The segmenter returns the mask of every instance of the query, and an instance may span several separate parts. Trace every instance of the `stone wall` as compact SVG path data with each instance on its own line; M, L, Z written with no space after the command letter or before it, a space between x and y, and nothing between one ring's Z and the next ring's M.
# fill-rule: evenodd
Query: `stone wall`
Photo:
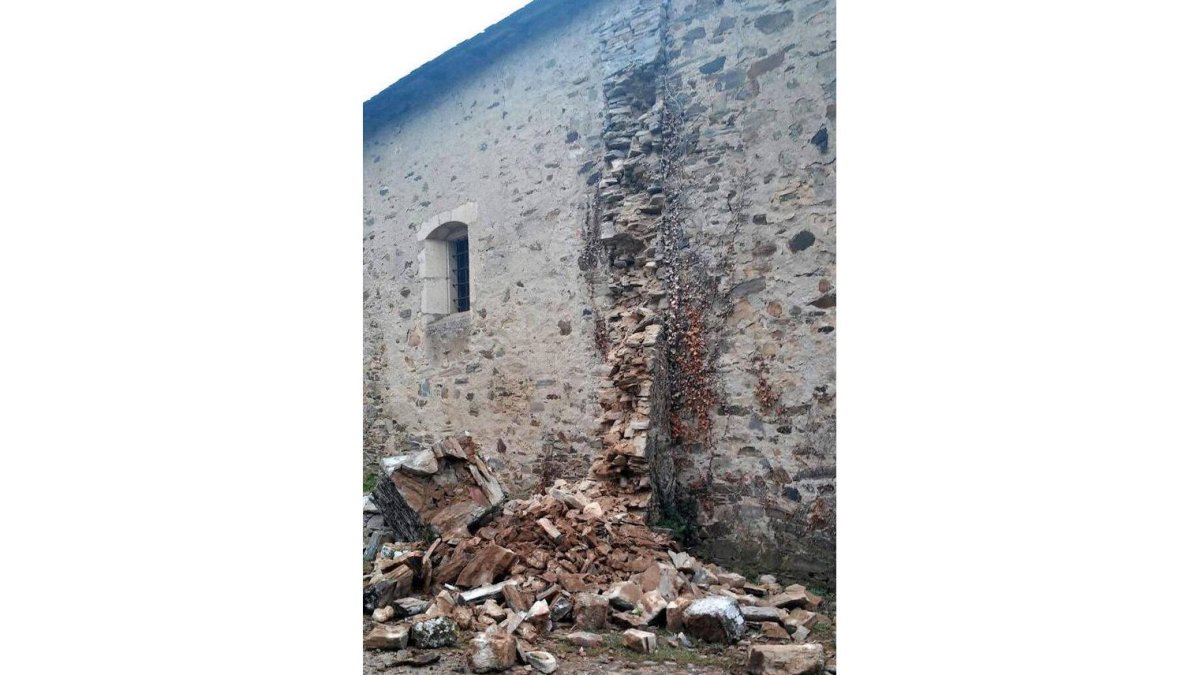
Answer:
M688 245L722 277L711 287L720 297L715 336L719 404L713 448L686 448L675 460L681 483L704 488L701 510L705 533L701 548L709 558L750 571L759 568L831 580L834 558L835 318L835 45L833 1L749 2L669 2L669 100L681 112L680 128L692 143L680 159L674 190Z
M476 56L454 71L453 58L440 65L443 90L399 85L367 104L368 130L364 143L364 458L369 463L415 436L470 432L479 437L504 439L491 454L497 476L518 497L550 479L596 473L629 490L651 490L662 506L696 505L700 550L728 566L832 581L834 520L834 3L647 0L572 2L569 18L543 0L515 16L528 34L486 60L474 46ZM446 316L422 313L422 234L445 218L469 224L472 310Z

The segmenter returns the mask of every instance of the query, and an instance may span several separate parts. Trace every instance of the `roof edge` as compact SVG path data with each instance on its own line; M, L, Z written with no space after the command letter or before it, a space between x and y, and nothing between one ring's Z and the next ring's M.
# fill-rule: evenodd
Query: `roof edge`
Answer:
M363 103L364 142L381 129L398 121L438 99L446 89L473 75L524 43L531 37L560 25L602 0L534 0L473 37L462 42L421 66Z

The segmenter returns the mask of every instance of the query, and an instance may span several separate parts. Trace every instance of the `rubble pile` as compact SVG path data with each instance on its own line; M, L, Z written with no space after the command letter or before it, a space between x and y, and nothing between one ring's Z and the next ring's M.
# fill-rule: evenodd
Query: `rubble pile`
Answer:
M379 460L383 478L373 492L374 504L397 537L409 540L421 539L429 530L443 536L465 536L504 502L505 496L503 489L480 454L478 445L468 435L458 438L448 437L427 447L418 445L410 451Z
M680 549L668 535L649 529L638 512L644 501L598 481L557 482L541 494L507 503L473 440L445 439L432 447L379 461L386 475L364 507L381 510L392 530L422 533L423 539L380 542L364 566L364 611L373 620L363 648L388 650L429 649L465 645L473 672L499 672L521 663L546 674L559 668L555 654L535 646L555 630L577 648L602 644L598 631L622 630L621 643L638 652L652 653L662 644L687 647L703 642L719 645L768 645L779 648L749 653L755 672L778 673L799 664L817 675L826 671L821 645L803 642L817 623L833 623L819 611L823 600L800 585L782 586L768 575L751 584L743 576L701 562ZM397 663L420 661L420 657L406 653ZM398 499L385 508L378 503Z

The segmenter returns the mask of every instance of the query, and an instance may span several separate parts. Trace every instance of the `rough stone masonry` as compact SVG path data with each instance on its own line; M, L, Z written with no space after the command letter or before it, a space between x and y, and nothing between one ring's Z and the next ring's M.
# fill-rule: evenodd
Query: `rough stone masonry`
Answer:
M500 441L486 448L492 476L515 498L562 479L601 479L635 500L641 495L652 521L685 533L697 554L746 573L774 572L782 579L834 583L835 497L835 175L836 139L834 2L823 0L535 0L513 15L422 67L364 104L364 463L373 470L379 458L455 433ZM463 291L445 262L449 232L466 239ZM461 290L470 307L460 312L450 299Z

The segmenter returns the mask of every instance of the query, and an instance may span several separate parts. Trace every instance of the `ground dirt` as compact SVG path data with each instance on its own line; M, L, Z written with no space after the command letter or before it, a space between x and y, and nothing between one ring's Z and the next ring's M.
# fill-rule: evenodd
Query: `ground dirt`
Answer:
M672 647L665 642L666 634L658 629L659 649L653 654L646 655L634 652L622 646L620 629L598 632L604 639L604 646L594 649L579 648L566 641L567 630L554 632L539 641L534 648L552 653L558 659L559 667L556 674L601 675L611 673L642 673L650 675L668 675L674 673L690 673L698 675L745 674L749 646L737 645L725 648L703 645L690 649ZM395 658L396 652L367 650L364 654L364 675L397 675L420 672L435 675L470 673L468 640L470 636L464 633L457 647L434 650L441 656L437 662L426 666L388 666ZM806 641L820 643L824 646L828 663L834 661L836 654L835 632L831 630L813 630ZM535 672L530 668L520 664L505 672L514 673ZM370 630L371 620L364 618L364 635ZM825 598L832 609L832 597Z

